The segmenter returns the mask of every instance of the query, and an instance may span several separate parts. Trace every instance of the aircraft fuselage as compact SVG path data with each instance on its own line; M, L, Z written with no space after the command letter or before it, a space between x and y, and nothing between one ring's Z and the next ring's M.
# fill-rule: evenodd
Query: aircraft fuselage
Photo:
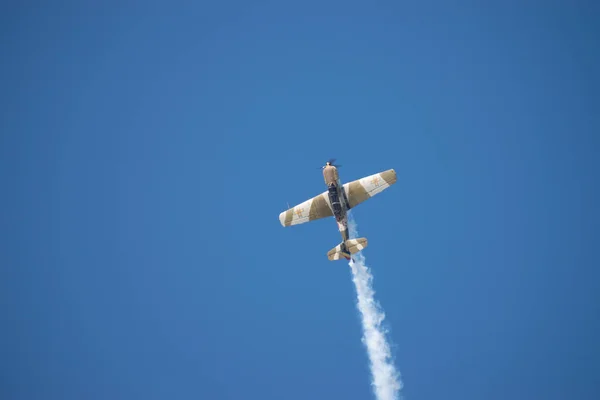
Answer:
M347 219L347 212L350 207L345 190L338 177L337 170L334 166L329 165L324 168L323 174L328 188L328 196L339 231L342 237L342 245L349 239ZM344 247L343 251L347 251Z

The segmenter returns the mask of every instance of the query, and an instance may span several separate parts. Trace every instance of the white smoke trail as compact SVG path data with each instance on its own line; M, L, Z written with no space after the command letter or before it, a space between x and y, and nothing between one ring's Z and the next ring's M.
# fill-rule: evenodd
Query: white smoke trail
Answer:
M374 392L378 400L397 400L402 386L400 375L393 363L390 348L385 336L386 332L382 325L385 315L379 304L375 301L372 283L373 277L369 269L365 264L365 258L360 252L353 256L354 261L349 262L352 273L352 279L355 285L357 294L357 307L362 317L363 335L362 341L366 347L370 363ZM352 216L348 215L349 234L352 239L357 237L357 225Z

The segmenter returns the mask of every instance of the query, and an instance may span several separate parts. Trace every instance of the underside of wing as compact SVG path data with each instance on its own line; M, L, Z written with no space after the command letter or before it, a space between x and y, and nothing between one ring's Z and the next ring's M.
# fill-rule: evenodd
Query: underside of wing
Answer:
M279 219L283 227L300 224L322 218L333 216L333 214L328 196L328 192L323 192L323 193L308 200L285 211L279 215Z
M350 209L379 193L396 183L397 177L394 169L392 169L375 174L347 183L343 185L348 199L349 207Z

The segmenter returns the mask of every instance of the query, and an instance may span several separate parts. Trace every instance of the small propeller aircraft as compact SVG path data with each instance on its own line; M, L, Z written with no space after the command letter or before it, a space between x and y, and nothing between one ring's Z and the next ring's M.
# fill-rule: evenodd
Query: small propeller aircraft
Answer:
M322 169L327 191L316 196L283 212L278 216L283 227L300 224L322 218L334 216L342 237L342 242L327 253L328 260L338 260L342 257L348 260L356 253L366 248L368 243L366 238L350 239L348 234L347 211L391 186L397 181L396 172L392 169L362 178L342 185L338 175L337 169L341 165L334 165L335 159L330 159Z

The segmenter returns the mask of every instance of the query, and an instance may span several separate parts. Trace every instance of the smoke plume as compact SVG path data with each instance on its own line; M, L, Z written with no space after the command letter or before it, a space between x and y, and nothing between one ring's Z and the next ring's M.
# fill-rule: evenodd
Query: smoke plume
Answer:
M386 338L386 331L382 326L385 314L380 306L374 299L373 278L369 268L365 265L365 258L360 252L353 256L354 261L349 262L357 294L357 307L360 312L363 330L362 341L366 347L370 363L373 390L378 400L397 400L402 386L400 375L393 363L389 344ZM348 216L350 238L356 238L358 233L356 223L351 215Z

